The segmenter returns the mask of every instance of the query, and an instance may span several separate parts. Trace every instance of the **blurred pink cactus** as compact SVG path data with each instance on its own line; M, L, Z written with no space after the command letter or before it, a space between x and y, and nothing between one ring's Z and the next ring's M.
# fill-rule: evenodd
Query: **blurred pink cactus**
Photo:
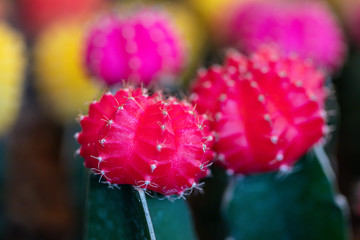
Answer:
M252 52L261 44L273 42L277 43L285 53L290 53L294 52L304 58L310 58L319 66L330 72L334 72L342 66L346 52L343 33L328 6L323 3L316 1L289 1L280 0L276 1L254 1L248 2L240 6L231 20L229 27L229 33L231 41L235 42L240 49L248 53Z
M91 72L98 78L111 85L123 81L130 81L136 83L148 83L161 80L168 81L172 81L183 67L184 63L184 53L182 41L178 36L176 29L172 24L171 20L161 12L149 9L144 9L123 17L114 14L109 16L105 16L95 23L90 32L87 40L86 63Z

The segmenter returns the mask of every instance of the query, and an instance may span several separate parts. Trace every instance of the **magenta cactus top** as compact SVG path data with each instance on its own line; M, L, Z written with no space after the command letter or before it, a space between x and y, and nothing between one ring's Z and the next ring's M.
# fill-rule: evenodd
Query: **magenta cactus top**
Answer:
M248 53L252 52L260 45L266 43L276 43L286 53L296 53L302 57L312 59L318 66L323 68L331 73L337 70L342 66L346 52L346 48L343 33L338 23L330 9L326 4L318 1L290 1L279 0L275 1L251 1L240 6L232 18L229 29L231 41L235 42L240 49Z
M149 9L143 9L121 17L115 14L102 17L90 29L87 41L86 56L86 63L91 73L106 83L110 85L125 81L130 81L136 84L142 83L147 84L154 81L172 81L184 66L184 53L182 41L177 35L177 31L168 17L160 11Z

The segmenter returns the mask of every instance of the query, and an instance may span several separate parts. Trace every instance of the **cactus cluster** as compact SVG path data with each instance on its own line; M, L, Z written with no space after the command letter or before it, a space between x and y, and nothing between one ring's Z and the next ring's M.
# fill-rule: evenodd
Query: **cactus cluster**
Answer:
M180 2L159 4L152 1L122 2L94 0L18 0L16 11L22 15L17 21L27 35L34 69L28 72L30 86L28 94L32 101L35 96L47 107L54 121L46 121L49 125L64 132L64 136L75 135L76 147L62 140L61 152L66 155L78 148L76 154L84 159L65 166L82 168L76 173L81 179L84 168L75 165L83 162L89 176L85 219L87 239L188 239L195 240L194 219L200 239L262 239L266 238L311 240L333 235L344 240L346 233L342 210L333 191L326 157L321 148L328 131L326 106L329 91L325 86L326 79L340 69L346 54L343 33L326 5L319 1L213 0L188 0L188 6ZM24 69L22 37L5 24L0 22L0 135L11 125L20 106L21 86ZM195 5L210 29L197 28L196 18L186 9ZM208 48L207 59L197 73L192 71L205 54L198 54L201 48ZM112 6L112 11L99 13L100 6ZM318 218L311 217L314 207L320 211ZM80 127L71 125L77 115ZM205 194L188 196L196 190L200 190ZM209 38L204 44L204 30ZM195 79L188 85L188 77ZM222 64L212 65L218 59ZM188 209L187 203L191 204L192 212ZM172 201L158 201L164 198Z
M306 61L294 54L285 55L274 45L264 45L248 57L234 50L229 50L223 66L216 65L206 70L200 69L198 79L193 83L191 98L193 105L172 97L165 99L158 93L151 95L144 89L123 88L114 95L109 92L103 96L99 102L93 102L90 106L88 116L80 118L83 131L75 136L82 146L79 152L85 159L85 166L91 169L109 184L130 184L167 195L177 194L181 196L196 187L200 179L208 174L207 166L212 163L213 157L210 148L214 144L213 150L217 153L216 162L225 167L229 174L251 174L278 170L289 172L296 161L315 144L320 142L327 130L324 106L327 92L324 86L325 77L323 71L317 70L311 61Z

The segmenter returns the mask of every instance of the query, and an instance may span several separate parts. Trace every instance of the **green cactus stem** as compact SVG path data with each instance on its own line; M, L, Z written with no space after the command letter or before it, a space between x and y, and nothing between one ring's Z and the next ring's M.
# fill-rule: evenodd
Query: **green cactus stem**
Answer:
M224 170L217 165L211 167L212 176L203 180L204 184L203 193L201 194L193 193L189 198L190 205L193 213L195 225L200 240L224 240L228 233L228 228L223 218L222 214L220 210L224 193L229 182L229 179Z
M229 228L229 239L269 239L284 240L288 239L297 240L316 240L320 239L335 240L344 240L349 238L348 234L347 223L345 216L346 204L346 200L334 190L334 182L335 176L332 171L327 157L322 148L317 147L302 158L290 173L274 173L254 175L241 178L237 177L233 177L229 180L233 185L227 189L223 204L224 215Z
M88 181L87 198L87 202L85 212L85 234L84 239L91 240L101 240L120 239L125 240L129 239L150 240L165 240L169 239L176 240L195 240L196 238L193 228L191 216L185 201L183 199L179 199L172 202L166 199L162 200L145 195L143 190L134 187L129 185L123 185L109 189L107 184L99 183L98 177L90 176Z

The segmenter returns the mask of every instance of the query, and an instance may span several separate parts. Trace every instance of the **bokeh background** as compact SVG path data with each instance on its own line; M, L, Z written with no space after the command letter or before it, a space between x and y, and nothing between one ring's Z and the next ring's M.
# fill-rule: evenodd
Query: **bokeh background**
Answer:
M198 68L221 62L225 49L235 47L246 51L250 51L241 40L247 33L237 28L254 30L255 22L236 26L235 12L246 5L247 0L195 0L151 1L77 0L0 0L0 164L0 239L81 239L83 227L83 210L87 175L80 157L76 156L75 152L78 147L72 135L80 129L76 119L79 113L86 114L86 108L91 101L98 98L105 88L90 73L85 67L84 46L88 27L101 15L109 11L123 14L146 5L163 9L174 18L186 46L187 56L186 63L175 81L169 88L181 88L186 93L187 87L196 74ZM353 239L360 239L360 30L360 2L356 0L308 0L326 5L329 13L335 20L339 27L338 31L345 35L343 39L328 37L324 26L314 24L308 36L315 38L308 41L319 41L318 33L322 34L321 44L330 46L326 53L331 52L331 46L339 41L343 44L330 62L329 84L334 83L328 106L331 122L332 137L329 141L327 149L338 177L339 191L346 196L350 207L351 224ZM262 16L262 11L247 11L249 18ZM301 11L310 12L310 7L305 6ZM283 0L291 4L297 0ZM286 25L280 22L279 29ZM315 19L309 19L309 23L314 23ZM312 54L317 50L309 48Z

